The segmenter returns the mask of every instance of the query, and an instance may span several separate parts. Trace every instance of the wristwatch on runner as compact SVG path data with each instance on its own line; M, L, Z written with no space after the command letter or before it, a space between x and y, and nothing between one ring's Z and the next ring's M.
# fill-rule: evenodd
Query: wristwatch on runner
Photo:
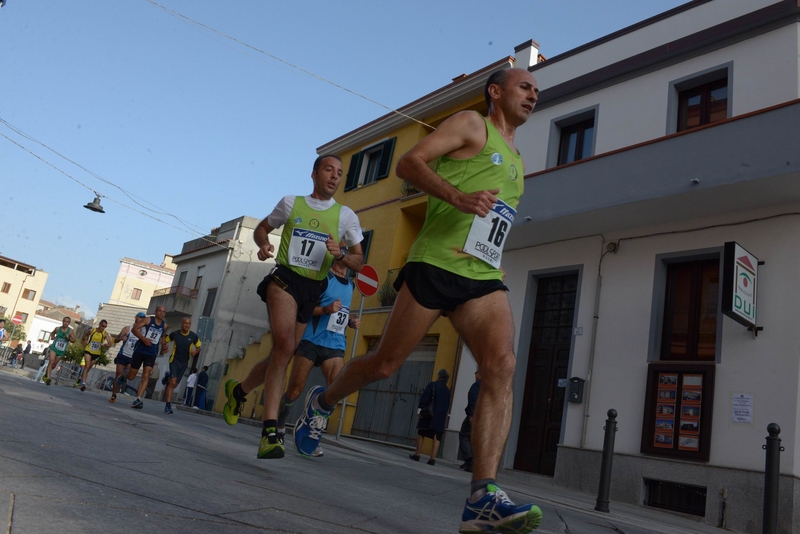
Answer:
M340 248L341 254L341 256L336 260L341 261L345 258L345 257L348 251L347 247L342 247Z

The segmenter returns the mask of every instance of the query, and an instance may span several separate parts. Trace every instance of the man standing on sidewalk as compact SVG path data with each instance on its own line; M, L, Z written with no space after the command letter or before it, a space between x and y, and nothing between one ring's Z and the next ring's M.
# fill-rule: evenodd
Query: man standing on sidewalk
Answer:
M273 341L269 357L256 364L242 383L227 389L226 421L233 425L238 419L246 394L264 382L264 419L261 440L257 454L258 459L284 458L284 446L278 439L277 422L286 371L327 282L327 273L334 260L338 259L348 268L359 271L364 263L360 244L363 238L357 215L349 208L336 203L333 197L339 186L343 175L341 159L335 155L322 155L315 160L312 171L313 191L309 196L285 196L278 204L270 215L261 222L254 232L254 239L259 248L258 257L261 262L273 257L274 247L269 240L269 234L273 229L284 226L276 259L277 266L258 286L257 293L267 305ZM350 248L340 248L340 241L344 241Z
M472 472L473 468L473 453L471 441L472 425L476 405L478 400L481 376L479 369L475 373L475 381L470 388L468 394L468 403L465 409L466 417L462 423L459 435L459 448L458 459L464 460L460 468L468 472Z
M65 354L69 343L75 343L75 337L74 332L70 325L71 321L70 317L64 317L62 321L62 326L54 329L49 338L53 341L49 351L49 363L43 381L48 387L51 383L50 374L60 360Z
M399 160L396 175L429 195L426 221L410 250L407 262L397 279L398 295L376 353L350 360L327 390L319 386L308 393L305 411L294 428L294 443L300 455L309 456L317 447L328 417L338 401L374 381L388 378L399 368L444 311L475 357L483 378L474 420L472 442L475 452L471 493L463 509L460 533L528 533L542 523L541 509L531 504L516 506L496 484L497 470L510 428L513 399L513 378L516 362L514 351L514 323L500 265L505 242L524 186L524 163L514 143L516 129L528 120L539 97L535 78L526 69L506 69L490 74L484 90L489 113L485 118L473 111L462 111L449 118ZM435 170L428 166L436 161Z
M201 371L197 376L196 393L196 399L195 406L201 409L205 410L206 390L209 378L207 372L209 367L204 365Z
M170 333L166 338L166 344L173 343L173 349L169 361L169 369L162 380L162 384L167 384L165 395L165 414L172 414L171 401L174 390L178 385L184 374L188 366L190 357L193 357L192 369L196 368L198 356L200 352L201 342L197 334L191 331L191 318L182 318L180 330Z
M185 398L184 405L188 407L192 406L192 398L194 390L196 385L197 379L197 371L196 367L193 367L190 372L190 374L187 378L187 386L185 392Z

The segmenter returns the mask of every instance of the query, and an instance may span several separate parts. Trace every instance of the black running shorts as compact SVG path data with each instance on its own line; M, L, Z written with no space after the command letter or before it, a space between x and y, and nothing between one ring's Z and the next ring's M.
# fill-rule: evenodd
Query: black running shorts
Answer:
M498 290L509 291L501 280L475 280L458 275L432 265L420 262L409 262L402 269L394 283L395 288L398 292L405 282L414 299L423 307L434 310L453 311L460 305L470 300L482 297Z
M266 302L266 294L268 283L274 283L293 297L297 305L297 323L307 324L311 319L314 309L327 286L327 277L320 280L313 280L300 276L284 266L278 265L262 281L257 288L257 293L262 301Z

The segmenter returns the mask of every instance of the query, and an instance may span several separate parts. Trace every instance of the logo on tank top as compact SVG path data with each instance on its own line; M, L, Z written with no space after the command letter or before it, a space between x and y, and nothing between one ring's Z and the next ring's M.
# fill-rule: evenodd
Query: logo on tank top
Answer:
M509 168L509 179L512 181L516 181L518 177L518 171L515 165L511 164Z
M491 159L492 163L495 165L501 165L503 161L502 155L496 152L492 154Z
M320 225L320 223L318 219L312 218L309 223L311 228L315 229L319 227Z
M293 222L295 223L293 224L298 224L302 223L302 218L300 217L296 217Z

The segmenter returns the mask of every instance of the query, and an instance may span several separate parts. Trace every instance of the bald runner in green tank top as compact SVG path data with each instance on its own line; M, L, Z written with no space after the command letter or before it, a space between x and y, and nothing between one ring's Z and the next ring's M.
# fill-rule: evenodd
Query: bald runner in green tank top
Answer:
M499 269L503 246L524 188L523 163L519 152L512 152L499 131L484 117L488 138L482 150L470 159L454 159L443 156L437 160L435 172L460 191L470 193L478 191L499 189L498 202L486 217L463 213L449 203L429 195L426 220L409 253L408 262L423 262L474 280L501 280L503 276Z

